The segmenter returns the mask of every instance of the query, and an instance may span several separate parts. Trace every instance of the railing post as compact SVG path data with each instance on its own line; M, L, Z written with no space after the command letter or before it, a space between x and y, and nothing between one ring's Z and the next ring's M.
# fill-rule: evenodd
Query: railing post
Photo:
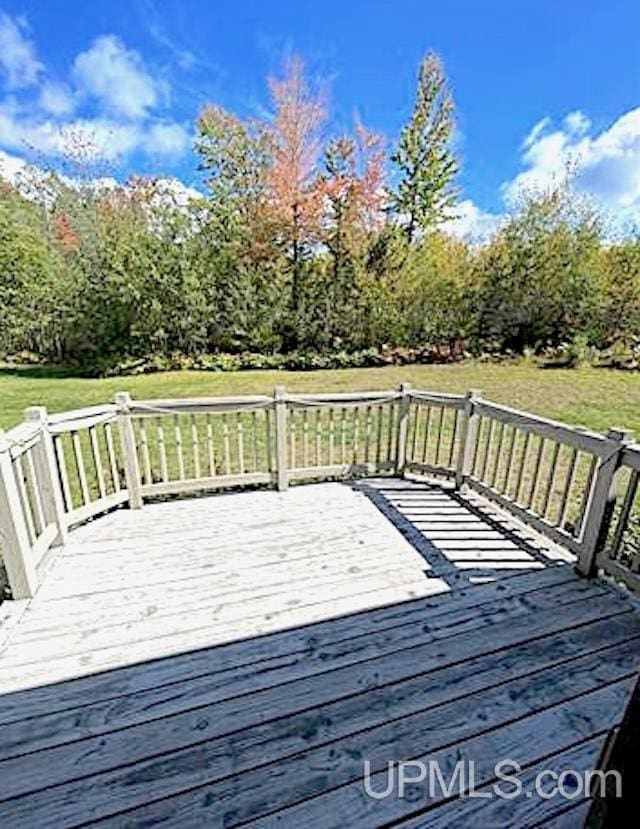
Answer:
M473 461L478 436L479 416L476 410L476 405L481 396L481 390L473 389L466 393L461 427L461 434L456 468L455 483L456 489L460 489L468 476L472 471Z
M141 478L134 431L130 411L132 402L130 394L125 392L115 394L115 402L119 409L118 418L118 423L123 453L124 469L129 501L130 509L138 509L142 507Z
M287 450L287 437L288 415L286 396L286 392L284 386L276 386L274 390L275 420L276 456L276 483L278 491L285 491L288 487Z
M66 543L68 532L61 484L57 467L52 437L48 429L46 408L37 406L25 409L25 419L29 422L34 422L40 425L41 437L39 442L33 449L34 466L46 523L57 525L58 532L54 543L61 545Z
M14 599L24 599L33 597L38 584L37 573L31 557L31 547L11 460L10 447L4 436L4 432L0 429L0 550L11 590Z
M407 441L410 406L410 385L407 383L403 383L399 386L399 390L402 396L400 401L397 431L396 466L396 476L404 477L407 463Z
M605 435L613 445L610 452L599 460L596 469L590 495L585 511L580 553L576 565L576 570L581 576L592 577L596 570L596 557L605 542L612 516L614 495L613 486L615 474L619 467L624 447L631 442L631 433L623 429L614 428L609 430Z

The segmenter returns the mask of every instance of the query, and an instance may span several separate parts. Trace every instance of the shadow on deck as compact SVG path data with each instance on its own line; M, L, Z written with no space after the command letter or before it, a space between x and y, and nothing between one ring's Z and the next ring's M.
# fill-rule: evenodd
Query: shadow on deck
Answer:
M607 585L577 578L567 555L540 546L528 531L479 503L434 487L389 479L303 487L284 493L249 493L150 506L140 513L121 511L79 529L53 566L35 599L24 605L0 657L0 818L11 827L119 826L402 827L581 827L591 803L583 797L462 798L426 780L408 784L401 798L395 785L387 797L371 797L364 785L365 760L373 771L369 789L379 794L386 788L389 761L436 761L446 783L459 762L474 764L475 789L492 796L498 762L507 758L520 764L522 785L531 791L539 771L598 768L612 730L620 723L634 687L640 658L640 618L635 603ZM567 792L574 795L581 782L567 780Z

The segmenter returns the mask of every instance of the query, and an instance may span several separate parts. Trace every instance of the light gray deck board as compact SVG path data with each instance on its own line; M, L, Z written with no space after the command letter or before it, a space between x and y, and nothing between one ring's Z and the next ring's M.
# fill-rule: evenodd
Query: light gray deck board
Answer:
M13 826L64 827L97 821L108 825L231 826L241 823L284 827L375 826L400 819L410 829L447 822L473 827L477 818L501 825L501 805L482 800L483 816L467 802L374 801L365 797L361 781L364 756L380 771L388 760L432 755L451 765L459 755L477 760L483 785L490 785L490 760L503 751L516 752L531 773L544 756L557 764L593 761L610 727L619 724L640 664L640 617L635 602L606 585L578 579L569 563L574 559L493 510L419 483L378 479L349 485L330 484L166 503L110 514L77 530L49 572L39 593L11 624L0 657L0 816ZM533 799L517 806L518 827L559 819L563 806Z

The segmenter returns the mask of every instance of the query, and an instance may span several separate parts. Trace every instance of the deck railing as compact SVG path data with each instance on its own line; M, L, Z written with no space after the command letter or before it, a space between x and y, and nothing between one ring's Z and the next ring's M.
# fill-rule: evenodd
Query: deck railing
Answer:
M398 390L354 393L292 394L278 386L272 395L139 401L122 392L113 403L49 416L42 407L27 409L25 423L0 436L0 545L14 598L31 597L41 580L49 549L64 543L69 528L126 502L132 508L141 508L145 499L244 486L273 486L283 490L291 483L370 475L421 476L472 489L577 555L577 570L588 577L600 569L636 590L640 589L640 510L636 511L640 470L640 449L624 431L612 429L605 436L488 402L477 391L461 395L428 393L402 385Z

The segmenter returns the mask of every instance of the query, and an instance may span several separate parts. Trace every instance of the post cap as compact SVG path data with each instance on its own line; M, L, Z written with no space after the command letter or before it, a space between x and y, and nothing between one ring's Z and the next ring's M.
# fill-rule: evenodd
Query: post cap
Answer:
M25 420L31 422L43 422L47 420L47 409L43 406L33 406L25 409L24 414Z
M119 392L114 395L114 400L117 405L126 410L130 408L132 400L131 396L129 392Z

